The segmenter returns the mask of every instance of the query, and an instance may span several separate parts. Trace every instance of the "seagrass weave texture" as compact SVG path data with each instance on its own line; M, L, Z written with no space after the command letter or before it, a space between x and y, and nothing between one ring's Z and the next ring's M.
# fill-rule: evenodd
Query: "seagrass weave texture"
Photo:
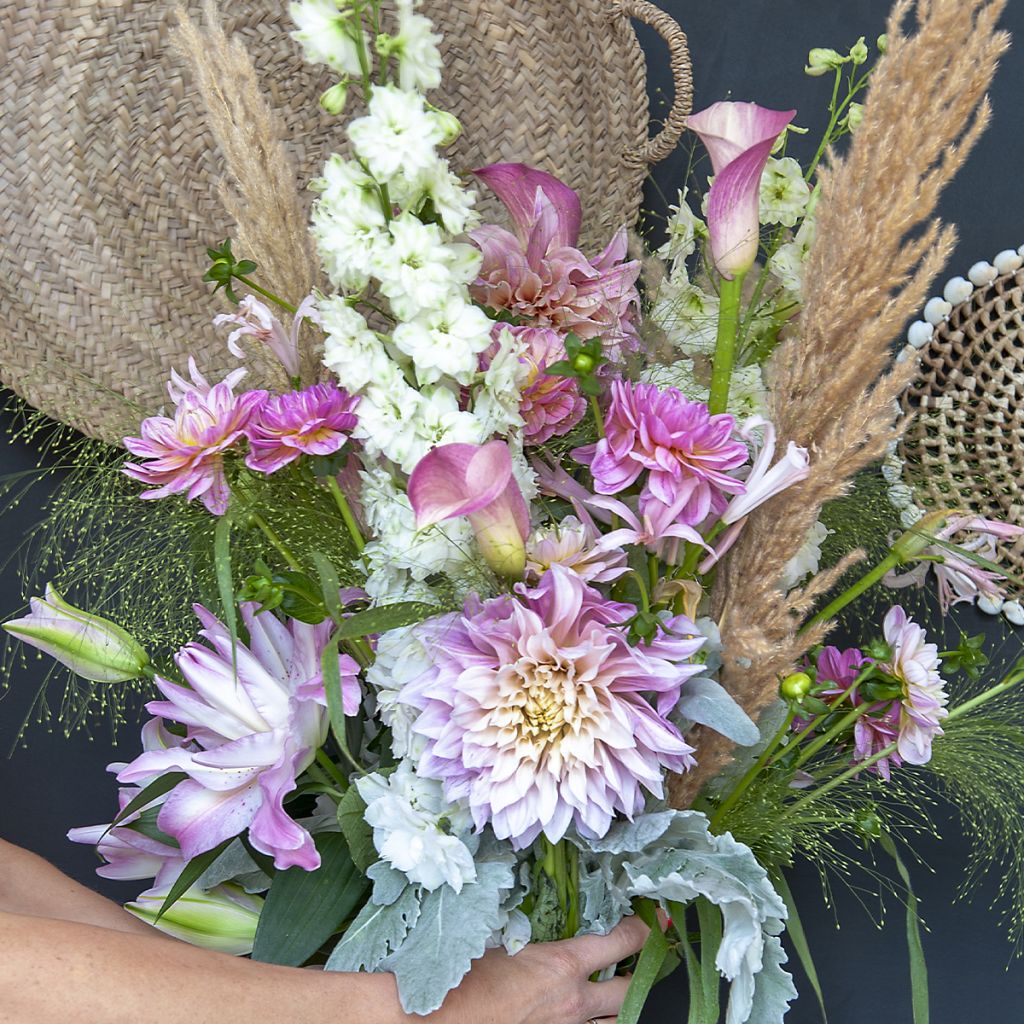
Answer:
M932 507L959 507L1024 526L1024 269L996 278L990 286L976 289L969 299L954 307L947 320L936 328L931 343L923 350L919 374L903 397L904 410L916 414L902 442L901 453L907 464L905 472L919 498ZM1012 572L1024 576L1024 542L1018 541L1012 548L1007 544L1003 561Z
M225 306L201 281L207 247L234 233L217 195L224 169L190 79L169 43L173 3L162 0L0 0L0 55L6 72L0 85L0 200L4 212L0 261L0 378L32 404L89 434L115 442L163 405L169 369L183 369L189 353L215 378L235 365L209 320ZM460 173L494 161L525 161L560 176L579 191L587 216L581 245L598 252L614 228L636 218L647 163L671 151L683 128L692 93L685 36L670 18L645 0L426 0L424 7L445 37L446 83L432 99L459 117L465 131L448 153ZM321 112L316 99L334 80L303 60L282 0L249 0L222 6L225 29L241 38L253 57L264 93L284 124L299 190L318 173L327 154L344 148L339 121ZM630 16L649 22L667 38L676 82L676 100L657 136L649 140L644 58L630 24ZM484 216L502 216L490 197L481 197ZM198 17L202 0L189 0L186 7Z

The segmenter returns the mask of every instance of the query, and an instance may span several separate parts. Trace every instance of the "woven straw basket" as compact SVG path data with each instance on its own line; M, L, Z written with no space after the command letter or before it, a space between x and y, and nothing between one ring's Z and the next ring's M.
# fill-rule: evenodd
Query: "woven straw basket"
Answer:
M168 0L0 0L0 62L4 68L0 138L0 199L4 212L0 268L0 378L31 404L95 437L116 441L164 403L169 368L183 368L189 352L214 376L234 365L209 320L223 308L201 281L207 247L234 233L217 195L223 168L187 73L167 41L173 18ZM423 6L445 36L446 82L435 101L458 115L465 129L449 155L460 172L502 159L529 162L563 178L579 190L588 217L581 245L595 252L618 225L635 220L647 165L670 152L682 132L692 93L686 38L674 21L646 0L428 0ZM224 6L224 28L242 39L253 57L264 92L286 125L300 190L342 142L339 121L318 110L317 97L334 80L303 61L283 0L251 0ZM677 96L658 135L649 140L644 58L629 22L634 16L661 32L670 47ZM484 216L501 217L490 199L483 199Z
M903 397L904 410L916 414L903 440L900 453L907 463L906 475L921 502L933 507L958 507L1024 526L1024 268L996 278L989 286L978 288L935 329L931 342L923 349L919 375ZM1024 540L1005 547L1004 565L1019 576L1024 576Z

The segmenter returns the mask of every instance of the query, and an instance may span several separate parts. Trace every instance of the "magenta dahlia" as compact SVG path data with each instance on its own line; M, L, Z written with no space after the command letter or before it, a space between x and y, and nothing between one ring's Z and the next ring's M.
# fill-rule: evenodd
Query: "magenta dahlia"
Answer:
M174 372L169 390L176 407L174 417L155 416L146 419L141 423L140 437L123 438L124 446L133 454L148 461L144 464L126 463L123 470L127 475L153 487L139 495L146 500L184 492L189 500L200 498L211 513L222 516L227 510L229 491L222 456L243 438L250 421L266 398L264 391L251 391L236 396L232 390L244 371L238 371L211 387L190 358L191 385Z
M646 469L647 475L640 498L640 512L659 522L671 520L695 526L712 514L721 515L728 503L726 495L744 492L744 483L731 474L748 460L748 447L733 438L734 418L727 414L711 415L705 403L690 401L678 389L618 380L611 383L611 401L605 417L605 436L595 444L574 450L573 458L591 468L596 492L616 495L634 483Z
M693 766L692 749L667 717L678 702L681 684L701 669L688 661L704 642L689 619L675 618L650 644L634 645L627 640L625 624L636 612L632 606L607 600L570 569L553 564L534 589L519 583L515 595L504 595L422 624L419 633L435 659L431 668L405 686L398 699L420 711L412 730L426 741L417 772L443 782L447 800L467 803L478 829L489 822L497 836L522 849L542 834L556 843L573 824L584 837L604 836L617 813L631 817L644 809L644 789L661 797L664 771L680 772Z
M319 383L303 390L269 397L250 421L247 430L250 446L246 464L250 469L267 474L273 473L305 454L317 456L333 455L343 447L357 423L355 412L359 399L331 383Z

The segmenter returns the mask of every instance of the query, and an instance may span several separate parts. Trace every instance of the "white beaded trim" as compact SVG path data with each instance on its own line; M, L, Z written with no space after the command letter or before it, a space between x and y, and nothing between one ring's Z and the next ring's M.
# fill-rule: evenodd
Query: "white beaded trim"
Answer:
M913 322L908 328L906 344L895 358L901 364L931 343L934 333L934 329L948 318L954 307L968 300L976 289L986 288L1000 276L1015 272L1024 266L1024 244L1017 249L1007 249L998 253L991 262L981 261L972 266L965 277L953 277L946 283L941 295L932 297L924 306L921 319ZM900 522L908 530L925 515L925 510L915 503L912 488L903 480L904 462L898 454L897 445L894 441L889 447L881 467L882 475L888 485L887 497L899 514ZM978 609L990 615L1003 614L1010 623L1016 626L1024 625L1024 605L1019 601L1000 601L981 597L974 603Z

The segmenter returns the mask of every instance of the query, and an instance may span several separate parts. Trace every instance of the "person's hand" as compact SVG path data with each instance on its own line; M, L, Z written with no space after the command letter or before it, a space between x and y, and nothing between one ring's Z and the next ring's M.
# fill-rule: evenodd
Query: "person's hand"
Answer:
M426 1019L433 1024L586 1024L591 1021L601 1024L614 1024L628 987L629 978L617 977L601 982L590 982L591 975L641 950L649 929L635 916L624 920L606 936L585 936L563 941L529 945L513 957L500 949L492 950L475 963L459 987L449 995L441 1009Z

